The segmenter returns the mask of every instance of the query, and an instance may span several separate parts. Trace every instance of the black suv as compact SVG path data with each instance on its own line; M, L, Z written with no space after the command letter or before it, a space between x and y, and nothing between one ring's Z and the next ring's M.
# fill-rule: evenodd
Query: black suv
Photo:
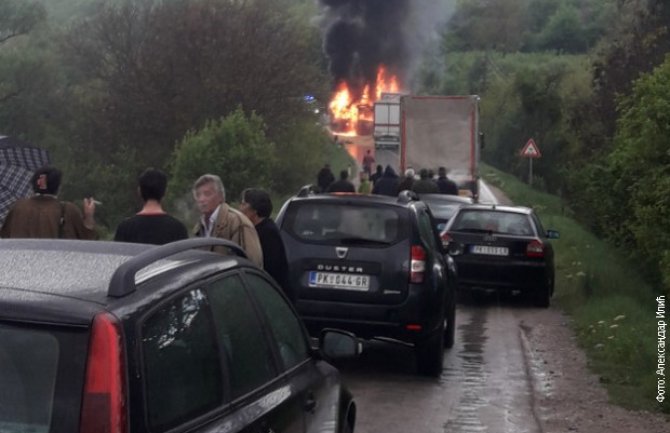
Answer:
M419 373L436 376L441 372L445 346L450 347L454 344L455 320L455 270L452 259L444 254L430 209L410 191L403 191L397 198L373 195L346 194L314 194L304 187L299 194L284 204L277 219L286 248L289 265L289 280L298 311L310 332L316 335L323 328L333 327L348 330L363 338L384 337L415 345Z
M0 432L106 433L151 432L290 432L353 431L356 409L350 394L341 384L338 372L309 347L309 340L298 317L273 280L243 257L223 256L194 248L221 244L244 254L234 243L213 239L191 239L159 247L104 242L49 240L0 240ZM357 340L348 333L329 331L322 333L321 348L326 354L352 356L360 350Z

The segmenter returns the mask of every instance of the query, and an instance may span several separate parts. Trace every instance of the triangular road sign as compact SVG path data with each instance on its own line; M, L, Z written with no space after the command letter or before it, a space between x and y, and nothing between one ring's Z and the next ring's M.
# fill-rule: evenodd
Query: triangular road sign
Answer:
M542 156L540 151L537 145L533 139L532 138L528 140L528 141L524 147L521 152L521 156L531 158L539 158Z

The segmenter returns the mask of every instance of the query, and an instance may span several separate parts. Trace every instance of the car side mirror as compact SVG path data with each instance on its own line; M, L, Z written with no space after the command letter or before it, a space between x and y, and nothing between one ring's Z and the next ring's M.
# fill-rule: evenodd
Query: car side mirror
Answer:
M558 231L554 230L547 230L546 233L547 238L552 239L560 239L560 234Z
M358 357L362 352L362 343L353 333L335 329L324 329L321 333L319 341L319 351L327 360L344 359L348 359Z

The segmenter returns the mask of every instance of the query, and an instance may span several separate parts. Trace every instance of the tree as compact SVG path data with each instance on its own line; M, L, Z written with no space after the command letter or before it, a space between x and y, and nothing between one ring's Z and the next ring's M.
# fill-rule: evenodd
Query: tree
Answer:
M35 26L44 21L46 14L44 7L40 4L36 2L27 2L19 0L0 0L0 45L5 43L12 39L29 33Z
M271 185L270 174L275 162L274 158L275 150L274 145L266 138L264 122L256 113L247 117L241 109L238 109L219 121L209 121L200 131L190 131L177 146L173 154L172 175L169 188L171 196L179 198L189 197L192 184L199 176L209 173L221 176L226 189L226 200L237 201L243 189L249 187Z
M670 253L670 180L670 155L668 144L670 132L670 57L652 73L643 77L635 83L632 94L622 102L619 109L621 113L613 151L607 158L608 167L614 175L615 180L605 193L612 189L618 197L627 197L619 205L622 209L622 220L615 224L627 232L625 238L639 250L642 258L654 268L656 272L666 280L670 279L670 270L667 266Z
M267 140L276 143L277 155L284 153L311 155L313 142L321 139L322 132L313 127L305 134L302 125L316 122L316 115L305 105L304 94L312 94L318 97L327 93L328 80L321 75L321 57L317 44L318 32L306 23L297 21L298 12L284 10L284 4L269 0L226 1L222 0L126 0L118 2L107 2L91 16L76 23L65 39L63 52L70 86L63 90L70 121L58 124L71 138L68 158L76 168L113 164L118 171L100 171L115 188L104 192L103 200L118 206L109 220L112 225L123 215L131 212L135 204L135 177L141 166L167 167L175 145L187 132L200 130L212 119L219 119L240 108L249 116L254 112L263 118ZM67 190L84 192L82 187L70 183ZM257 179L266 178L253 167L248 167ZM305 141L288 142L282 138L293 136ZM133 154L133 161L123 157L128 154ZM282 179L276 179L277 185L283 186Z

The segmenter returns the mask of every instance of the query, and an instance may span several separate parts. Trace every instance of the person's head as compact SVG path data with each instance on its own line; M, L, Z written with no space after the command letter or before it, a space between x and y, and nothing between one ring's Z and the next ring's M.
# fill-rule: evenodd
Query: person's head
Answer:
M254 188L247 188L242 193L240 207L240 211L246 215L253 223L256 223L263 219L270 217L273 208L270 196L265 190Z
M363 181L367 181L369 180L369 176L367 172L366 171L362 171L361 173L360 171L360 180Z
M439 167L438 170L438 176L441 177L446 177L447 173L447 169L444 167Z
M35 193L57 195L60 186L62 175L60 170L51 166L43 166L35 171L31 179L31 185Z
M414 178L415 174L415 170L413 168L410 168L406 169L404 174L406 178Z
M383 173L384 169L384 167L380 164L378 164L376 168L376 172L381 175Z
M371 150L369 148L366 153L369 155L371 154Z
M340 179L342 180L346 180L348 177L348 171L346 170L341 170L340 173Z
M420 177L422 180L429 179L430 175L428 169L424 169L426 168L420 170Z
M215 211L217 207L225 201L225 190L222 182L219 176L210 174L205 174L196 180L193 187L193 194L198 208L201 213L207 216L211 215Z
M159 170L151 168L148 168L140 175L138 181L140 194L144 202L151 200L154 200L160 202L165 194L167 185L167 175L163 172Z

